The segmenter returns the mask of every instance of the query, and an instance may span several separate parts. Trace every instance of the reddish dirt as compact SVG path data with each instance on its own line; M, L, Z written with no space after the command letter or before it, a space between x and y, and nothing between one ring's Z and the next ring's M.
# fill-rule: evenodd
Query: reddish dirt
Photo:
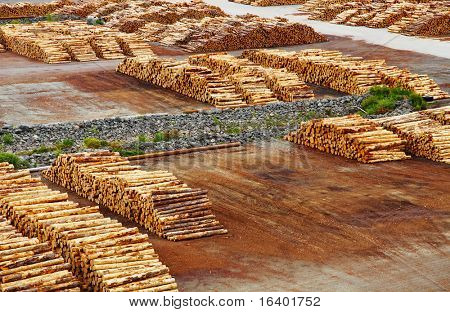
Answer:
M449 252L450 183L449 166L421 159L368 165L283 142L274 142L269 144L145 160L140 162L146 169L165 169L173 172L191 186L208 189L217 217L229 231L228 235L173 243L154 237L154 246L177 280L182 291L260 291L275 290L329 291L370 290L375 291L450 290L450 275L447 268Z

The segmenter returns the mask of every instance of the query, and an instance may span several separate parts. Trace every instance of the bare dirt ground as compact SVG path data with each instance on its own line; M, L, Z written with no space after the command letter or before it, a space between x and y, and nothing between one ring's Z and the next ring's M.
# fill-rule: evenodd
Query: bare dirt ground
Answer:
M103 61L83 63L45 64L9 52L0 54L0 125L4 123L16 125L72 121L151 113L176 113L201 109L209 109L213 107L167 90L144 83L130 77L116 73L115 68L120 61ZM330 41L317 44L288 47L282 49L295 50L310 48L337 49L345 53L368 58L383 58L390 64L408 68L414 72L428 74L446 91L450 91L450 73L447 69L449 60L413 52L401 51L340 37L329 37ZM329 89L312 86L318 98L339 96L343 94ZM169 55L184 58L178 52L157 47L157 52L162 55Z
M157 158L139 162L148 169L165 169L173 172L191 186L208 189L217 217L229 231L228 235L174 243L154 237L153 243L163 262L168 265L181 291L450 291L449 253L450 215L450 174L448 166L421 159L370 165L360 163L281 141L209 152Z

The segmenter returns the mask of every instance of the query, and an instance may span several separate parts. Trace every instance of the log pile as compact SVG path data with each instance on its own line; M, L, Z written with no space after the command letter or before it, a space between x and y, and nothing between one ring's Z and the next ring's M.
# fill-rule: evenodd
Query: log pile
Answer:
M373 121L387 129L393 132L406 141L406 150L413 155L426 158L443 163L450 164L450 125L443 125L439 122L429 118L427 112L417 112L404 115L375 119Z
M205 190L190 188L168 171L142 171L139 166L132 166L128 160L113 152L101 152L99 153L86 153L67 155L60 155L53 164L44 174L47 178L56 183L72 190L82 196L105 206L117 213L140 224L149 230L164 238L173 241L198 238L227 233L226 229L218 222L210 209L212 205Z
M301 10L310 14L309 18L317 20L328 21L335 23L353 26L365 26L375 28L386 28L390 31L412 36L419 36L437 38L449 36L450 22L450 1L432 1L394 0L384 1L374 0L356 1L346 0L334 1L310 0L305 3Z
M234 2L247 5L258 6L270 6L289 5L293 5L302 4L306 2L308 0L229 0L230 2Z
M143 37L151 41L155 41L167 46L177 46L188 52L210 52L257 48L284 46L321 42L326 40L326 38L314 31L311 27L298 23L293 23L281 18L270 19L249 15L246 16L206 18L201 20L183 19L173 24L169 25L154 23L150 23L140 29L139 32Z
M204 67L188 65L188 62L149 56L144 57L126 58L117 68L118 72L125 74L161 87L169 89L179 93L193 98L202 102L208 103L218 108L231 108L247 106L241 94L237 92L234 85L228 80L224 79L218 74Z
M12 4L6 3L0 3L0 19L7 19L20 18L33 17L44 16L70 3L70 0L60 0L47 3L37 3L21 2Z
M150 45L138 34L125 34L105 26L92 26L80 21L65 21L63 22L43 22L27 25L10 25L0 26L0 41L5 43L6 47L16 53L22 55L48 63L58 63L74 61L93 61L99 58L110 59L119 59L125 57L124 53L130 56L147 55L153 55Z
M81 207L68 199L68 194L50 190L39 179L31 177L27 170L4 173L0 175L0 210L21 233L30 237L36 237L42 242L49 242L53 250L61 254L70 267L72 271L83 282L82 289L98 291L177 291L177 286L174 280L170 275L167 267L161 263L147 235L140 234L138 228L127 228L117 221L103 216L99 211L99 207Z
M122 31L127 32L134 32L147 23L154 22L167 25L172 24L182 19L189 19L198 20L207 17L219 17L228 16L218 7L206 4L202 1L195 1L172 3L174 2L158 1L129 0L125 2L109 3L99 7L89 15L94 17L101 18L106 21L106 25L110 27L118 28Z
M284 68L297 74L300 79L308 83L312 83L331 88L343 92L353 94L363 94L367 92L370 87L383 84L392 87L400 86L407 89L415 92L422 96L429 96L435 99L440 99L449 98L449 94L441 90L435 81L431 79L426 75L422 75L414 74L405 69L387 65L384 60L364 60L359 57L355 57L344 55L338 51L331 51L316 49L308 49L297 52L290 52L279 50L252 50L244 51L243 56L256 63L265 66L275 68Z
M439 122L443 125L450 125L450 106L446 106L437 108L432 109L428 109L423 111L421 111L421 113L426 115L432 119L433 119Z
M325 152L357 160L363 163L370 163L408 159L409 158L404 151L406 142L390 131L386 130L369 120L365 119L358 115L351 115L349 116L312 120L302 124L298 130L290 133L284 138L288 141L318 149Z
M70 265L64 262L63 258L54 252L48 243L40 243L38 239L26 237L19 233L4 216L0 215L0 292L55 292L59 291L68 292L75 292L80 291L81 284L73 275L70 271ZM0 164L0 169L7 164Z
M202 54L189 57L189 62L194 65L203 66L207 67L219 73L225 77L230 77L238 86L246 80L252 80L252 84L248 86L249 91L255 93L256 96L261 93L269 97L260 103L269 103L275 101L275 97L279 100L289 102L296 101L303 98L313 97L313 92L304 82L299 79L297 75L286 70L265 68L250 61L244 58L238 58L228 54L222 53L217 53L213 54ZM249 104L255 103L250 101L245 97ZM260 98L263 99L262 95Z

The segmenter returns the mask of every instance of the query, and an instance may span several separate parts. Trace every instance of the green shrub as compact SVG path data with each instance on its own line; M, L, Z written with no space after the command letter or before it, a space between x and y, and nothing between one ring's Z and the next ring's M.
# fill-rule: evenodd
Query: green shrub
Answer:
M53 147L46 146L44 145L39 146L41 147L32 150L30 154L40 154L50 152L55 150L55 148Z
M55 144L55 148L58 150L63 150L68 149L74 146L74 140L70 139L64 139L56 143Z
M14 138L12 134L11 133L7 133L2 135L1 140L3 143L4 144L10 145L14 143Z
M30 166L29 162L22 159L16 155L12 153L0 153L0 162L7 162L13 165L17 169L27 168Z
M427 103L423 99L421 96L412 91L405 89L399 87L391 88L384 86L373 86L369 91L369 96L363 100L361 105L365 112L370 115L386 113L395 109L398 102L404 100L409 100L414 109L417 110L423 109L427 107Z
M165 140L165 136L163 132L156 132L153 137L153 142L158 143L156 142L160 142Z
M122 149L123 145L123 142L118 140L114 140L116 141L112 141L108 143L108 145L111 149L115 150L113 149Z
M108 146L108 142L107 141L92 137L88 137L83 140L85 147L93 149L97 149Z
M137 141L140 143L144 143L148 141L148 137L147 139L146 135L142 134L137 137Z

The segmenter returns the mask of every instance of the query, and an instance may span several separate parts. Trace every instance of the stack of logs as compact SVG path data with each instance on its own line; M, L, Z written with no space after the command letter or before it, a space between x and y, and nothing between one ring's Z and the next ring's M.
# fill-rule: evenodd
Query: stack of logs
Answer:
M406 150L413 155L427 158L432 160L450 164L450 125L442 125L439 121L429 118L429 116L434 116L435 111L428 113L424 111L397 116L382 118L373 120L373 121L396 134L406 141Z
M299 100L303 98L309 98L314 96L312 91L304 82L300 80L296 74L283 69L275 69L265 68L252 62L248 59L235 57L225 53L218 53L214 54L202 54L189 57L189 62L194 65L203 66L207 67L214 71L218 72L225 77L230 77L230 79L240 85L244 84L244 80L252 79L252 83L247 88L247 92L258 97L263 100L259 103L268 103L276 101L276 99L283 101L290 102ZM248 104L255 104L254 101L249 100L245 97ZM262 93L269 97L257 96Z
M386 130L369 120L365 119L358 115L350 115L350 116L322 119L316 119L302 124L298 130L288 134L285 139L289 141L318 149L325 152L357 160L364 163L370 163L407 159L409 158L404 152L406 142L390 131Z
M145 57L126 58L117 68L118 72L125 74L161 87L169 89L179 93L193 98L202 102L208 103L218 108L234 108L247 106L241 94L237 92L235 86L228 80L224 79L218 74L204 67L190 65L185 61L178 61L171 59L166 59L155 57L145 56Z
M211 203L207 196L207 191L200 189L192 189L167 171L146 171L140 170L139 166L132 166L128 160L113 152L100 152L65 155L60 155L53 164L44 174L50 180L74 191L79 195L103 205L123 216L140 224L161 237L174 241L197 238L227 233L211 211Z
M44 3L35 3L23 2L11 4L5 3L0 3L0 19L8 19L17 18L34 17L43 16L53 12L57 9L62 7L72 2L69 0L59 0L54 2Z
M269 6L288 5L304 4L307 0L229 0L230 2L234 2L242 4L250 5L255 6Z
M443 125L450 125L450 106L446 106L442 107L421 111L421 113L426 115L431 118L439 122Z
M386 28L390 31L405 34L405 35L444 38L449 37L450 19L450 1L437 1L391 0L387 1L371 0L358 1L348 0L331 1L315 0L310 0L305 3L301 10L310 14L309 18L318 20L329 21L333 23L344 24L352 26L366 26L376 28Z
M0 53L2 53L6 52L6 51L5 47L1 44L0 45Z
M66 21L64 22L41 22L30 25L7 25L0 27L0 41L4 42L9 49L18 54L48 63L55 63L70 62L71 60L80 61L93 61L99 58L110 59L120 59L125 57L124 54L131 56L146 55L154 55L151 47L142 37L136 34L125 34L111 29L105 26L92 26L80 21Z
M73 275L70 271L70 265L64 262L63 258L54 252L48 243L40 243L38 239L26 237L19 233L3 215L0 215L0 291L5 292L48 292L63 291L67 292L80 291L80 283ZM7 175L13 171L13 166L6 163L0 163L0 176ZM1 180L0 197L2 197L9 191L5 187L5 180Z
M168 268L159 261L158 256L152 246L147 235L140 234L138 228L126 228L120 223L101 214L98 207L79 207L77 203L68 200L68 194L57 191L53 191L43 184L40 179L31 177L28 170L3 172L0 176L0 210L21 233L29 237L37 237L40 242L49 242L54 251L60 253L73 272L82 282L82 288L87 290L102 291L177 291L177 285L169 273ZM59 258L53 254L46 253L42 257L42 261L48 261ZM9 242L5 248L10 248L16 242Z
M148 40L155 41L168 46L177 46L188 52L211 52L270 47L285 46L327 41L325 37L315 32L313 28L302 24L289 22L285 19L279 18L272 19L259 17L251 15L246 16L206 18L201 20L183 19L171 25L155 23L149 23L140 29L139 33Z
M338 51L331 51L316 49L309 49L296 52L291 52L279 50L252 50L244 51L243 56L256 63L265 66L275 68L284 68L297 74L299 78L308 83L312 83L331 88L343 92L353 94L363 94L367 92L370 87L377 85L386 85L390 87L395 87L400 86L404 88L415 92L422 96L428 96L434 99L439 99L450 98L449 94L441 90L437 84L426 75L422 75L414 74L405 69L400 69L394 66L388 66L384 60L364 60L359 57L355 57L344 55Z

